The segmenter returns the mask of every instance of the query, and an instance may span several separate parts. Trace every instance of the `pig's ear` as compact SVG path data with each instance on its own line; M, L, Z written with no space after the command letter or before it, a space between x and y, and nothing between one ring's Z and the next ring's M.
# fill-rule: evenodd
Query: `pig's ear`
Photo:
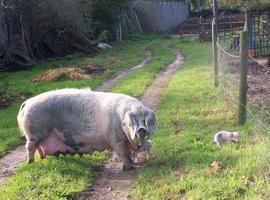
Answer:
M234 137L234 132L230 132L229 134L229 138L231 141Z
M155 113L153 111L149 110L148 109L148 114L146 115L145 124L147 128L147 130L150 135L153 134L154 134L154 133L156 129L156 120Z
M233 133L237 136L240 136L240 132L238 131Z
M136 115L135 115L131 112L129 113L130 125L130 135L132 140L136 139L135 138L135 136L137 132L138 128L138 124L136 119Z
M129 135L132 140L135 138L136 132L138 127L137 122L134 115L133 115L131 111L127 111L129 112L126 112L124 119L122 123L122 128L125 133Z
M241 136L240 137L240 132L234 132L233 137L235 141L239 141Z

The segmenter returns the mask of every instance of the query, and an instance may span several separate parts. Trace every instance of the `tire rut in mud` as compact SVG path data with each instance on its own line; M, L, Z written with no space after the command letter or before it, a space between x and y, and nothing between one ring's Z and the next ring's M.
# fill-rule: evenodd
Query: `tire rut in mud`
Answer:
M126 200L131 199L130 194L134 181L137 175L137 170L124 171L120 171L116 173L112 172L112 168L116 169L121 167L121 163L117 159L111 158L106 164L103 171L100 171L98 177L94 183L89 189L79 195L78 200L93 200L91 199L100 200ZM183 62L183 57L177 51L177 56L173 63L167 66L165 70L158 74L153 82L150 87L146 90L144 94L140 99L144 104L145 106L155 110L157 109L163 94L170 80L175 74L178 71L179 67Z

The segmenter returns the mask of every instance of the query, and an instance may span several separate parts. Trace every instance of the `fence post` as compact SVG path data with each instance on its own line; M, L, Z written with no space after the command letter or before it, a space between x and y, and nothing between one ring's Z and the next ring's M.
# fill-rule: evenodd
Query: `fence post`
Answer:
M246 115L247 95L247 82L248 62L248 33L245 29L245 31L241 31L240 36L240 75L239 94L239 105L238 118L238 122L240 125L245 123L246 119Z
M202 37L203 31L202 16L200 16L199 21L199 39L201 43L203 41Z
M217 0L213 0L213 12L212 29L212 40L213 56L214 74L214 83L215 87L218 87L219 83L218 82L218 68L217 47L217 38L218 34L217 25L217 8L218 10Z
M218 82L218 60L217 56L218 58L217 51L217 25L214 19L212 21L212 43L213 53L213 57L214 73L214 83L215 87L218 87L219 83Z

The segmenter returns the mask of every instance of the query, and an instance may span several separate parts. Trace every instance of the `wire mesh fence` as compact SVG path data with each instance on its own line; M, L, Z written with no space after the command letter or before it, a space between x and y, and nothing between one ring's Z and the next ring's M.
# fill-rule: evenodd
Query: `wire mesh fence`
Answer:
M235 55L239 55L240 45L240 36L239 32L229 32L231 33L226 33L226 35L219 36L218 44L225 50L230 54Z
M248 86L248 102L246 107L247 113L247 117L257 129L259 129L264 132L270 132L270 69L268 65L261 60L257 59L253 57L249 56L248 59L248 74L247 78ZM239 43L236 43L231 36L231 40L223 40L223 38L219 38L217 45L219 74L218 75L219 82L226 96L232 103L237 110L239 106L239 92L240 72L240 68Z

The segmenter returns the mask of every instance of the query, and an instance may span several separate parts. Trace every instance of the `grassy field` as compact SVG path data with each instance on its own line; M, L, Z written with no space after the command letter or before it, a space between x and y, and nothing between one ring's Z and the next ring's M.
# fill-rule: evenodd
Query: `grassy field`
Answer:
M171 81L161 104L160 109L157 113L159 125L158 131L153 140L154 142L152 157L145 167L140 172L133 190L133 195L134 199L147 199L151 200L164 199L218 199L222 200L243 199L269 199L269 184L267 177L269 177L269 136L253 132L249 123L241 127L237 127L235 123L236 119L235 113L232 107L226 100L223 95L222 91L214 88L211 73L211 50L209 44L201 44L183 41L179 46L182 51L186 55L184 64L181 69ZM241 142L238 144L227 144L220 148L211 143L214 133L220 130L239 130L242 134ZM222 163L221 169L215 171L210 165L215 161Z
M106 159L108 154L104 153L96 153L94 156L86 155L81 158L76 156L74 157L70 156L55 158L48 158L41 160L37 157L36 162L30 165L23 164L14 176L12 176L4 187L0 188L0 199L69 199L74 197L79 192L83 190L92 183L93 179L95 176L95 169L100 166L102 162ZM151 49L153 56L153 60L152 64L148 65L144 68L140 69L135 75L129 75L127 80L129 85L128 90L122 86L126 83L123 81L115 85L114 90L123 93L127 93L133 96L137 96L141 94L154 77L155 73L162 69L169 63L173 61L175 57L175 49L176 45L179 40L163 36L149 36L145 37L138 37L130 39L127 43L141 43L141 49L137 49L136 51L141 51L145 48ZM7 112L9 111L13 118L10 115L10 123L12 123L17 112L17 106L13 106L3 111ZM126 53L126 47L123 47L119 54L119 57L123 56L124 61L130 62L130 58L120 54L121 52ZM73 86L71 83L71 87L77 87L75 82ZM44 83L44 87L48 88L49 87ZM104 57L104 61L108 58ZM92 82L88 80L90 85ZM9 125L9 124L6 120L6 124ZM12 107L14 110L10 111ZM15 135L14 138L19 137Z
M139 171L139 175L132 192L134 199L151 199L155 200L164 199L220 199L224 200L239 199L269 199L269 185L267 181L269 174L269 155L268 151L270 143L269 137L253 131L249 123L238 128L235 123L235 113L231 106L226 100L220 90L213 87L211 72L211 50L210 44L201 43L157 36L151 36L130 39L130 43L143 40L143 47L152 48L154 57L153 63L131 75L123 81L119 82L112 91L125 93L135 96L139 96L151 82L157 72L174 59L176 46L185 56L185 62L181 69L171 81L157 113L159 126L156 134L153 139L154 144L151 158L144 168ZM0 188L0 199L72 199L81 191L91 184L94 179L96 170L107 157L107 153L96 153L92 155L86 155L81 158L76 156L69 156L57 158L53 157L42 160L37 158L35 163L30 165L22 164L16 174L10 178L4 186ZM242 132L241 142L237 144L227 144L220 148L211 143L212 137L216 131L223 130L238 130ZM222 162L222 168L215 172L210 165L214 161ZM16 106L11 106L6 112L13 116L17 111ZM15 125L11 126L11 121L5 123L15 129ZM0 112L0 119L4 114Z

